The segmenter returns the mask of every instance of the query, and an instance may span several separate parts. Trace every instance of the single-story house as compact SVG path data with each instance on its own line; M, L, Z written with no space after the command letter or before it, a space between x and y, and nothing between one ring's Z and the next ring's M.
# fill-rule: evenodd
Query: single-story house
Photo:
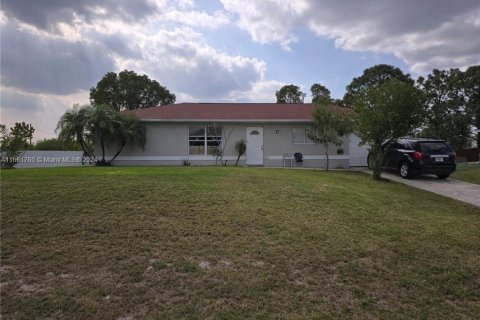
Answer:
M246 141L246 154L240 158L239 165L268 166L301 165L305 167L324 167L326 162L324 147L313 143L308 137L306 131L313 123L311 116L313 105L308 103L301 104L251 103L182 103L171 105L138 109L131 112L146 124L146 144L144 148L128 144L113 163L117 165L180 165L187 160L193 165L215 165L216 159L212 152L219 140L225 146L223 160L227 161L227 165L234 164L237 158L235 143L242 139ZM358 146L358 138L353 135L344 138L342 147L329 146L330 168L343 168L366 165L367 148ZM303 156L303 163L294 162L288 156L300 152ZM110 157L115 151L109 148L106 153ZM95 154L99 155L99 149Z

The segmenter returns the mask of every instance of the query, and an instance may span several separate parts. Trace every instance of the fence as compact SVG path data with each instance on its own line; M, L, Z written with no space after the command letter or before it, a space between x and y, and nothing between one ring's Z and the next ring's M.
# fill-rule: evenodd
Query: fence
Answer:
M473 148L469 149L464 149L456 150L457 159L459 158L463 158L467 161L465 162L478 162L479 160L479 149L477 148Z

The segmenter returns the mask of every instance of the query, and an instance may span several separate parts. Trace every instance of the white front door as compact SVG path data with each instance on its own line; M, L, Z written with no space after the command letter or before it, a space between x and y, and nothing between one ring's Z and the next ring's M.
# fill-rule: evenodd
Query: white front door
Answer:
M246 143L247 147L246 152L246 165L263 165L263 127L246 127Z

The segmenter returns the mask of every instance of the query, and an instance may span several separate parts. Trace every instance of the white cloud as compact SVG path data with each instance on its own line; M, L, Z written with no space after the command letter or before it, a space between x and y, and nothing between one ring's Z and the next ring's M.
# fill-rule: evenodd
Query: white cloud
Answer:
M188 28L180 28L172 30L160 30L154 34L142 36L139 45L142 49L144 59L140 61L133 61L129 67L134 67L150 73L154 78L159 79L170 88L174 88L180 92L186 93L198 99L211 99L226 96L233 90L246 90L256 81L263 79L265 70L265 62L252 58L237 56L233 56L220 52L203 42L201 35Z
M298 20L308 9L308 2L301 0L287 1L279 0L257 1L247 1L221 0L226 10L238 15L238 19L237 23L240 28L249 32L253 40L262 44L276 42L281 44L282 48L288 51L290 50L290 45L298 40L292 31L298 24Z
M404 61L415 72L427 72L434 68L464 67L480 63L480 3L476 0L469 0L454 2L446 0L416 1L376 1L372 0L362 1L326 1L302 0L285 2L279 0L259 1L251 0L247 1L221 0L226 10L238 16L237 23L239 27L249 32L253 40L262 43L277 43L288 49L290 44L296 40L295 30L306 27L319 36L334 39L336 46L345 50L381 53L391 53Z
M238 90L231 91L227 97L223 100L230 102L276 102L275 92L279 90L285 83L274 80L260 80L252 84L247 90L240 91Z
M174 4L180 9L186 10L187 9L192 9L194 6L194 1L192 0L174 0Z
M177 101L208 101L225 99L233 96L232 92L238 92L240 100L243 93L251 91L256 94L255 84L263 82L265 71L265 62L252 57L230 55L207 44L202 34L202 29L213 29L229 24L229 18L224 12L216 11L211 14L195 10L193 1L158 2L142 1L144 6L131 13L127 12L130 7L127 0L118 2L112 15L107 14L112 3L107 1L93 3L86 1L92 5L66 2L58 3L59 7L52 7L51 12L37 3L9 2L1 10L2 36L1 72L2 82L2 121L11 127L15 121L31 122L36 129L35 140L53 136L56 123L61 115L75 103L88 103L88 91L106 72L127 69L146 74L159 82L177 95Z
M203 28L211 28L215 29L228 24L229 20L228 16L222 11L217 11L212 14L190 10L191 11L172 10L168 10L158 18L168 21L176 22L187 26Z

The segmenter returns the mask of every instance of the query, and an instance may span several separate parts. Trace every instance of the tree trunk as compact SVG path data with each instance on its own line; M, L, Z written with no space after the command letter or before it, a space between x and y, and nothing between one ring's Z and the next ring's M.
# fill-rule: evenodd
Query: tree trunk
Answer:
M381 176L382 170L381 170L383 159L383 153L381 148L381 144L376 143L373 147L372 151L373 151L374 162L373 173L372 178L375 180L381 180Z
M105 160L105 144L103 139L101 136L100 141L101 148L102 154L102 158L100 162L96 164L102 166L108 165L107 164Z
M89 153L87 151L86 149L85 142L84 143L83 139L79 140L78 141L84 153L84 155Z
M477 135L477 139L476 141L477 145L477 149L479 153L479 161L478 161L480 164L480 128L476 128L478 129Z
M329 144L327 144L329 143L325 144L325 148L326 164L326 171L330 170L329 169L329 159L328 150Z
M238 163L241 156L240 157L240 153L237 157L237 159L235 165L236 166L238 166Z
M120 146L118 151L117 152L107 163L110 165L117 157L121 152L123 149L126 143L126 141L123 141Z

